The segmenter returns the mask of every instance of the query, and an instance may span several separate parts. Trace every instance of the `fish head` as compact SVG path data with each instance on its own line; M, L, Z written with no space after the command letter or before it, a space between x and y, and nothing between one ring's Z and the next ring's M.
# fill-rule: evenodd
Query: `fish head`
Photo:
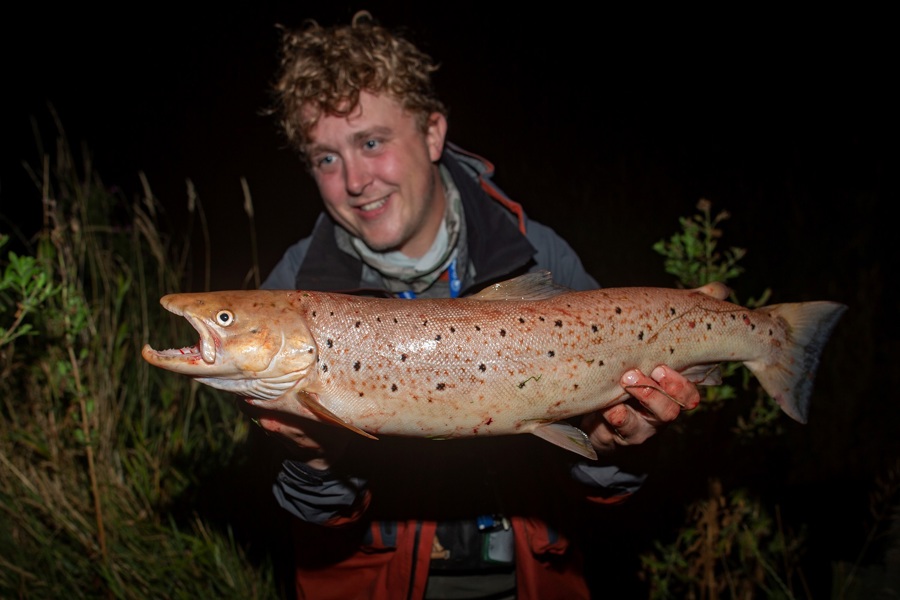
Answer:
M154 366L193 377L202 383L247 397L263 400L278 398L314 373L318 349L302 315L292 306L290 292L262 290L173 294L165 296L159 301L165 309L186 319L200 335L195 345L175 349L155 350L147 344L142 351L143 358Z

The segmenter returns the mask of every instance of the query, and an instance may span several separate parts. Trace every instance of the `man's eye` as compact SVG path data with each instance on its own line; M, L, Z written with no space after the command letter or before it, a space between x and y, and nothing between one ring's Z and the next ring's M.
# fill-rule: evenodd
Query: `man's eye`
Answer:
M333 154L324 154L316 158L315 163L315 168L322 170L330 171L337 163L337 157Z
M365 142L364 145L366 149L371 150L376 148L380 145L380 141L375 139L370 139Z

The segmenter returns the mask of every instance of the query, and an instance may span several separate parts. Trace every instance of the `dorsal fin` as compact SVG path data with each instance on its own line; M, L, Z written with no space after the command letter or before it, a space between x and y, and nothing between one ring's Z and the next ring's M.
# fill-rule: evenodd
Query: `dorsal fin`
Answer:
M572 290L553 282L550 271L540 271L538 272L530 273L497 283L472 296L471 299L484 301L511 300L533 301L546 299Z

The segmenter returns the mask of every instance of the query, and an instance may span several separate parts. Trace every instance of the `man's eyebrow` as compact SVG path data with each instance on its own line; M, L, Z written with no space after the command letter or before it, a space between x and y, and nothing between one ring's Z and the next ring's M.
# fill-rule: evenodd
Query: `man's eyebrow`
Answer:
M393 129L386 126L374 126L363 130L355 132L349 137L351 144L357 145L366 141L374 137L391 137L393 134ZM322 153L331 153L337 151L328 145L313 142L306 147L305 154L311 156Z
M389 137L393 132L392 128L385 126L374 126L354 133L351 137L352 142L356 144L366 141L374 137Z

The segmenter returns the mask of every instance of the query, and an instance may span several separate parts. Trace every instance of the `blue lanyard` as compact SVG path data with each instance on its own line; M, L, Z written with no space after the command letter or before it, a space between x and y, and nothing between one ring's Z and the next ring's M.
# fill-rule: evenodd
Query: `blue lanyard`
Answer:
M449 282L449 290L451 298L457 298L461 291L461 281L458 276L457 271L457 260L455 256L448 266L447 271ZM411 290L398 293L397 296L404 299L412 299L416 298L416 294Z

